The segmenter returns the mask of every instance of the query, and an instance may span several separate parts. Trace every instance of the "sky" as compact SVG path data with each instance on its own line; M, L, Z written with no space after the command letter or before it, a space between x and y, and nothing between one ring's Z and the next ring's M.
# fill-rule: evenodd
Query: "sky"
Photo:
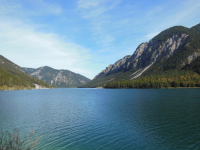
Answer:
M16 64L22 67L37 68L44 66L48 66L57 69L66 69L85 76L92 79L100 72L110 65L127 55L132 55L141 42L147 42L162 31L173 26L180 25L190 28L200 22L200 0L169 0L165 1L155 0L142 0L138 1L132 0L49 0L0 0L0 55L2 55Z

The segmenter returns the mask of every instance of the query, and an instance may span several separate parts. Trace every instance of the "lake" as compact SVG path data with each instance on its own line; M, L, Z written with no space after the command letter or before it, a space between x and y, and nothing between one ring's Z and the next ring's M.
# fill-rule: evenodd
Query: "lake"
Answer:
M74 149L88 150L99 149L151 149L200 149L200 89L47 89L43 90L32 90L10 91L0 91L0 126L5 130L11 131L16 127L23 133L32 129L35 123L36 129L35 135L39 135L43 134L41 141L36 145L36 149L42 149L52 150L57 149L61 150Z

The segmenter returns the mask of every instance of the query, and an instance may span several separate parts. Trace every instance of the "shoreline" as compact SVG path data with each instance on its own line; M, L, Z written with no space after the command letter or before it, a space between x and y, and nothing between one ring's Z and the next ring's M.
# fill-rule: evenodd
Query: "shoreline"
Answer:
M166 87L158 88L107 88L101 87L98 87L94 88L91 89L95 89L188 89L186 88L191 89L193 88L196 89L200 88L200 87L168 87L164 88ZM33 88L31 89L8 89L4 90L0 89L0 91L12 91L27 90L39 90L52 89L56 89L54 88Z
M54 89L52 88L37 88L25 89L27 88L22 89L18 88L20 89L16 89L10 88L12 89L5 89L7 90L0 89L0 91L14 91L27 90L34 90L47 89Z
M103 88L102 86L102 89L179 89L184 88L182 89L187 88L200 88L200 87L168 87L154 88ZM98 89L97 87L96 89Z

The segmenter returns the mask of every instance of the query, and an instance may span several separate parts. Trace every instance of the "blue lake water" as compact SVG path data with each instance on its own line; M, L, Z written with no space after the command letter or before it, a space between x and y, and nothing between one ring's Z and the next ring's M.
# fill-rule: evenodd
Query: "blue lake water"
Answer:
M88 150L93 149L153 149L200 149L200 89L51 89L47 90L33 90L11 91L0 91L0 126L5 130L11 131L16 127L23 133L32 129L35 123L36 129L35 135L39 135L43 134L41 141L36 145L36 149L42 149L52 150L57 149L61 150L74 149Z

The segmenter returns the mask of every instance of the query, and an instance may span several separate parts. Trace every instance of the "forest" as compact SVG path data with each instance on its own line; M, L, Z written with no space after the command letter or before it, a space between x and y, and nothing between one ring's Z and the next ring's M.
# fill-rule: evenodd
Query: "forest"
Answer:
M140 77L136 79L132 80L121 80L113 82L111 82L105 85L104 88L162 88L179 87L200 87L200 76L199 74L192 71L183 71L180 73L174 73L173 76L170 72L171 75L167 75L168 71L167 70L166 74L158 75L153 75L149 77Z
M149 69L144 72L140 78L136 79L130 81L131 75L138 70L147 67L145 65L141 65L136 68L132 67L127 68L122 66L118 71L108 73L97 78L80 87L86 88L91 87L114 87L110 85L119 85L116 83L131 83L131 87L155 87L156 84L158 84L156 87L176 86L176 81L184 81L179 79L180 75L186 77L186 73L182 74L185 71L192 75L196 73L200 74L200 23L191 28L187 28L182 26L175 26L170 28L163 31L153 38L156 46L154 47L156 48L162 45L165 45L165 42L170 38L175 35L179 35L184 34L189 35L185 43L176 49L172 56L168 57L164 55L157 60ZM166 86L164 81L160 86L160 81L156 81L163 78L169 79ZM135 62L134 58L128 66L133 66ZM193 58L192 62L188 62L188 57ZM143 58L151 57L146 54L142 54L147 56ZM164 74L168 72L167 78ZM133 82L138 83L133 86ZM145 64L145 58L142 63ZM141 81L145 78L145 82ZM189 82L186 86L190 86ZM174 82L171 82L172 77ZM141 83L143 86L137 84ZM125 87L129 87L127 84ZM186 80L183 84L185 85ZM182 84L179 86L183 86Z
M13 90L30 89L34 89L35 87L34 83L37 84L41 85L48 88L52 87L50 85L46 83L29 76L23 73L15 72L11 73L6 70L1 66L0 67L0 90Z
M37 84L43 87L50 88L52 87L49 84L42 81L34 78L29 75L29 74L24 72L20 67L4 57L0 55L0 90L13 90L30 89L34 89L35 87L34 83L35 84Z

